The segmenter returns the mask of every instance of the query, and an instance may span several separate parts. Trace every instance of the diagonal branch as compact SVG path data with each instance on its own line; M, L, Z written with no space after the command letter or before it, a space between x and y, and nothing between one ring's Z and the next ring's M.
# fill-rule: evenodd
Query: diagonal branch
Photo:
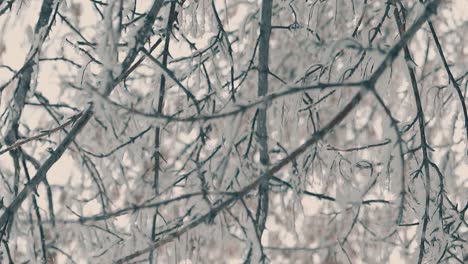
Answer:
M14 143L6 148L2 150L0 150L0 155L1 155L9 151L14 150L23 145L27 143L38 139L46 136L50 136L52 134L74 123L82 114L83 113L79 113L79 114L73 116L68 119L68 121L52 129L43 131L37 135L25 139L19 140Z
M311 146L318 142L344 119L361 101L366 94L368 89L374 89L375 84L387 68L397 57L399 53L408 42L421 27L426 20L435 11L441 0L434 0L426 5L424 12L401 37L399 42L393 47L368 81L363 83L365 88L358 92L342 110L325 126L320 130L315 133L304 143L295 150L289 155L271 167L259 177L240 191L238 195L229 198L223 201L218 201L217 206L213 207L206 213L194 219L190 222L180 228L167 233L165 237L153 243L149 246L143 249L139 250L116 261L115 263L126 263L137 257L172 241L183 234L200 225L209 219L215 216L227 207L238 201L247 194L257 188L262 183L278 172L293 160L306 151Z
M0 226L5 225L9 218L13 216L32 191L34 193L39 184L46 178L48 170L57 162L77 135L78 135L90 119L92 115L92 106L90 106L81 116L76 122L75 126L72 128L65 138L60 144L53 152L51 155L37 171L34 177L27 183L23 189L8 207L6 207L4 212L0 218Z
M36 189L40 182L42 182L46 178L48 170L58 161L75 138L89 121L93 114L93 108L91 104L83 113L81 117L76 121L75 125L56 149L51 154L41 167L37 171L35 175L30 182L28 182L24 188L12 202L8 207L6 207L4 212L0 217L0 227L3 227L17 211L32 191ZM136 46L131 49L128 53L122 64L122 74L116 80L106 83L105 95L108 96L126 73L128 68L130 68L132 63L136 57L139 49L138 46L143 44L151 34L151 29L156 19L157 15L163 4L164 0L155 0L152 7L146 16L144 24L137 33L136 42Z
M465 144L468 144L468 113L466 103L465 104L466 99L462 92L458 83L455 79L451 71L446 59L438 37L436 33L433 25L430 19L428 19L427 22L429 26L431 33L437 48L439 54L443 63L444 67L445 68L450 81L455 89L459 98L462 108L464 116L465 121L464 119L466 133L467 143Z

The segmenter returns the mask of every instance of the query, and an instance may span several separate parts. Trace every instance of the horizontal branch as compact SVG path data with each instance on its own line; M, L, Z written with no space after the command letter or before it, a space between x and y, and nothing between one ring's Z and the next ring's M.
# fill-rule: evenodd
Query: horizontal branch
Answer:
M308 86L295 86L289 87L282 91L269 94L253 102L244 104L239 104L234 105L237 109L210 115L201 114L194 116L179 117L175 116L181 112L172 115L157 113L148 113L122 105L98 93L105 101L116 107L123 109L130 113L144 117L162 120L169 122L185 122L206 121L224 118L242 113L250 109L257 107L262 104L269 103L282 97L295 94L306 91L324 89L344 87L361 87L366 85L366 82L337 83L320 83Z

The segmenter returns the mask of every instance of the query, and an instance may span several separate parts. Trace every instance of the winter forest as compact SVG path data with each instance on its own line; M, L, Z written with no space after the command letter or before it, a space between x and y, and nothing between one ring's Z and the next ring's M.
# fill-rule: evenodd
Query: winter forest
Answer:
M388 263L468 263L468 225L466 215L468 208L468 3L464 0L0 0L0 263Z

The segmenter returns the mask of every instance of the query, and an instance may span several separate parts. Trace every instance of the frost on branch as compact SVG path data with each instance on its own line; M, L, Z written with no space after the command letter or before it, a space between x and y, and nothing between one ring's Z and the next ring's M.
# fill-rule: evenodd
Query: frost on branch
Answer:
M208 1L133 1L45 1L0 1L0 26L3 32L0 53L0 202L0 259L10 262L75 263L87 262L112 263L218 263L222 260L243 263L379 263L398 262L463 263L466 204L466 113L466 48L462 45L466 30L457 1L304 1ZM15 36L25 33L23 46Z

